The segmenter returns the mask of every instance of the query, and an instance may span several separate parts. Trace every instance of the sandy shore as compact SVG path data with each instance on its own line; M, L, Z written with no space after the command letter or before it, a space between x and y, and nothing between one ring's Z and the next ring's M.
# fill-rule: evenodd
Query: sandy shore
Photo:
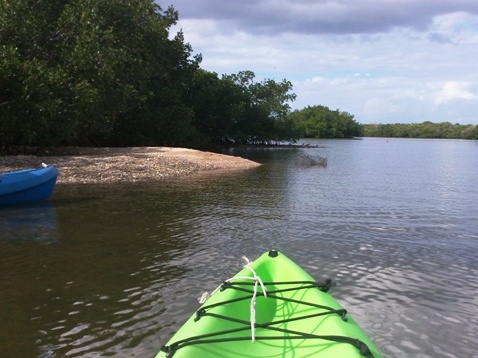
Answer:
M256 167L260 164L243 158L183 148L159 147L133 147L129 148L66 148L61 151L61 155L49 156L34 156L26 155L0 157L0 173L9 171L42 166L41 163L54 164L59 168L60 174L58 178L58 183L95 183L132 182L184 177L198 172L224 170L244 170Z

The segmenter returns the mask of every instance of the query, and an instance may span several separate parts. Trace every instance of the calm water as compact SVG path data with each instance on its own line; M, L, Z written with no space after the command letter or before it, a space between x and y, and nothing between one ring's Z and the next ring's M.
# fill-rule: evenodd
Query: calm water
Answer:
M318 279L332 278L338 284L331 292L351 313L388 357L478 357L478 182L477 141L366 139L353 141L320 141L321 148L246 150L232 152L263 163L260 168L238 173L226 173L151 184L58 186L50 204L27 208L0 209L0 356L5 357L153 357L166 340L197 307L197 297L240 269L240 257L244 254L252 260L271 247L279 249L300 264ZM304 154L328 157L328 168L297 166L297 158Z

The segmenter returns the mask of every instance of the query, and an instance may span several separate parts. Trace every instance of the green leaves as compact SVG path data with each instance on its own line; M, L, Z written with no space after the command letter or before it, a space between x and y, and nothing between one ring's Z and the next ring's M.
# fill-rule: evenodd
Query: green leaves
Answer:
M365 136L374 137L390 137L413 138L443 138L466 139L478 139L478 125L467 125L453 124L448 122L434 123L427 121L420 123L406 123L384 124L366 124L362 125Z
M121 139L130 144L142 144L133 141L141 138L149 143L161 144L170 134L162 133L162 128L175 126L164 123L170 121L177 123L184 120L187 125L178 125L174 136L184 138L190 134L189 128L183 133L178 129L188 127L191 120L190 109L186 108L184 102L185 92L193 73L198 67L198 58L191 59L191 47L185 43L181 33L170 39L169 30L177 21L179 14L171 7L164 11L152 0L127 1L119 0L54 0L50 1L0 0L0 83L2 87L0 123L0 145L4 148L14 145L97 145L120 144ZM165 107L172 113L190 113L183 119L176 114L170 118L157 114L166 112ZM130 133L132 129L136 131L143 129L145 133L139 134ZM127 129L126 133L117 133L123 129Z
M288 116L295 124L301 133L301 136L309 138L348 138L356 136L361 136L361 128L359 123L355 121L353 115L346 112L342 112L338 110L333 111L325 106L309 106L299 111L297 109Z
M289 102L295 101L296 95L290 92L293 84L285 79L278 83L271 79L267 79L260 82L254 82L255 74L251 71L244 71L237 74L223 76L223 80L233 84L236 88L237 93L235 107L236 116L233 121L234 125L232 132L235 134L229 139L234 142L245 143L269 143L273 141L293 140L298 139L291 122L284 119L290 110Z
M278 141L295 137L293 124L286 116L290 109L289 103L295 99L291 83L285 80L279 82L269 79L256 83L253 71L246 71L220 78L214 73L209 73L200 69L201 55L192 56L192 48L185 40L181 31L175 34L168 33L178 20L178 12L171 7L164 10L152 0L125 1L121 0L36 0L0 1L0 151L16 145L50 146L71 145L180 145L193 146L217 144L226 142L251 143Z

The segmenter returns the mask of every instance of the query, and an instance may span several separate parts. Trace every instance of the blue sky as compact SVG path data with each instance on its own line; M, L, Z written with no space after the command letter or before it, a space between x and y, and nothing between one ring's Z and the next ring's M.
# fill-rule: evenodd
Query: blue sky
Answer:
M271 78L277 81L287 79L293 83L293 92L297 94L297 100L291 104L293 109L300 109L309 105L322 105L350 113L361 123L414 123L426 121L478 124L478 0L221 0L162 0L158 2L164 10L171 4L179 13L180 20L172 32L181 29L196 53L201 53L203 57L202 68L220 74L230 74L245 70L254 71L257 80Z

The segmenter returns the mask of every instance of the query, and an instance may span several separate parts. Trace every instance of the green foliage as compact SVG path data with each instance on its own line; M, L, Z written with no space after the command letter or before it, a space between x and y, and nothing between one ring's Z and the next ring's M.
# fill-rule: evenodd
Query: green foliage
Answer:
M197 71L191 91L191 103L195 113L195 126L202 137L203 141L210 144L215 143L227 143L246 144L269 143L274 141L291 140L299 139L295 135L290 121L286 121L286 115L290 109L288 102L295 100L295 94L290 93L293 84L285 80L278 83L270 79L259 82L254 82L255 74L251 71L245 71L230 75L224 75L220 79L217 74L204 71Z
M151 0L128 2L117 0L36 1L18 0L12 1L0 0L0 84L1 88L0 107L1 148L5 149L13 145L60 145L150 144L175 143L186 139L191 130L192 111L184 103L185 91L200 61L200 57L191 59L191 49L180 33L170 39L169 28L177 22L178 14L171 7L164 11Z
M356 136L361 136L361 128L359 123L355 121L353 115L346 112L342 112L338 110L332 111L327 107L318 105L320 106L307 107L301 110L297 110L289 114L289 119L294 122L302 137L309 138L350 138Z
M290 126L291 122L286 120L286 116L290 110L289 102L295 101L296 95L292 93L288 93L292 90L292 84L285 79L278 83L271 79L267 79L260 82L254 82L255 74L251 71L244 71L237 74L223 76L223 80L227 81L236 86L239 94L236 98L237 100L234 107L235 115L233 122L233 135L228 139L233 142L238 143L247 143L262 144L287 140L295 140L299 138L294 131L294 127Z
M448 122L434 123L428 121L420 123L403 124L399 123L391 124L363 124L362 127L364 136L371 137L389 137L412 138L442 138L465 139L478 139L478 126L474 125L468 125L452 124Z
M267 142L298 138L293 129L293 124L286 116L290 109L288 102L295 100L291 83L285 80L278 82L270 79L254 83L254 72L246 71L221 77L200 69L201 56L192 56L192 47L185 42L182 31L171 37L170 29L178 21L178 14L171 6L164 11L152 0L125 1L121 0L37 0L0 0L0 152L19 145L47 146L74 145L171 145L202 146L228 142L241 143Z
M194 112L194 126L197 131L194 141L198 146L206 146L215 143L221 143L226 141L231 134L234 121L236 117L235 109L238 103L242 99L240 89L235 85L229 81L221 80L216 73L210 72L203 70L199 70L194 74L189 93L188 101Z

